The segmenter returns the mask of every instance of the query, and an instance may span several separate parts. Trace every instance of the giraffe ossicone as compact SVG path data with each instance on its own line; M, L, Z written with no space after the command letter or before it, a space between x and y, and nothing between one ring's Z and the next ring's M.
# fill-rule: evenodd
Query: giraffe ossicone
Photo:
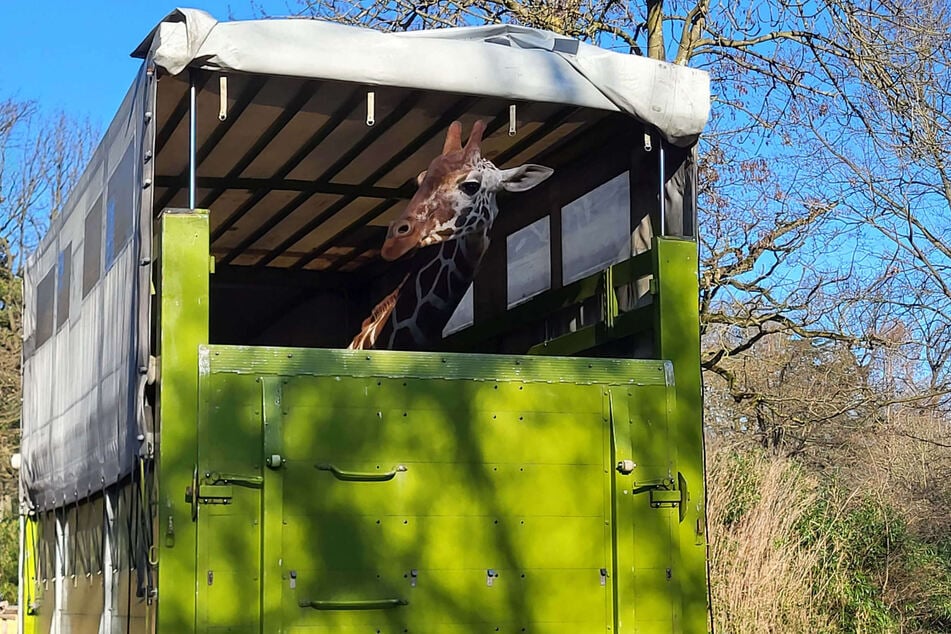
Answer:
M450 125L442 151L417 178L418 189L398 218L390 224L380 257L388 261L410 257L409 270L397 287L375 307L350 345L350 349L388 349L421 350L432 346L441 339L443 329L474 278L489 243L488 233L498 213L496 197L499 191L523 192L532 189L553 174L552 168L531 164L503 170L482 156L480 148L486 125L481 120L476 122L464 147L462 143L462 124L458 120Z

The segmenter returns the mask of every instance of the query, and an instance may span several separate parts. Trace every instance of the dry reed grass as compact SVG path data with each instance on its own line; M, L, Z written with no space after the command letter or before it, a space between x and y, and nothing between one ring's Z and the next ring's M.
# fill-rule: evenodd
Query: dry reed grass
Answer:
M815 504L818 483L789 460L746 451L739 453L723 448L712 447L708 477L708 517L711 541L711 576L715 627L719 634L768 634L827 631L831 624L813 595L817 586L816 572L824 544L803 545L796 526Z

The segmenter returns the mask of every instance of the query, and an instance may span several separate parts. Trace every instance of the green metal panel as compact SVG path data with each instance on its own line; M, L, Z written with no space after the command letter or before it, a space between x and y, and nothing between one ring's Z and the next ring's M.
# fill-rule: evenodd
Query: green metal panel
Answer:
M159 428L157 478L161 486L158 513L160 536L158 540L158 634L181 634L195 629L196 531L188 506L182 501L186 490L191 485L197 450L198 376L198 346L208 341L208 215L204 210L162 212L156 232L161 258L157 279L159 317L158 342L160 358L158 413Z
M658 361L202 346L207 340L207 216L191 213L162 217L163 264L160 278L162 339L160 505L159 632L493 632L701 632L706 630L706 581L695 244L659 239L654 249Z
M676 567L670 534L677 524L677 509L652 509L648 496L635 492L638 475L618 473L615 462L635 459L636 426L667 439L666 420L671 405L670 366L660 362L254 348L211 346L202 348L200 360L202 400L199 477L230 491L230 504L199 503L199 631L251 631L258 622L262 632L475 632L488 631L594 632L672 631L680 609L668 570ZM666 448L658 464L669 472L671 459ZM657 472L648 459L645 473Z
M264 513L262 519L262 553L261 632L281 632L284 616L281 603L282 593L283 558L285 551L281 538L284 523L282 515L285 476L281 472L285 463L283 444L283 424L282 381L278 377L261 377L261 409L264 439L263 446Z
M263 489L265 482L262 469L262 388L258 379L248 376L236 376L224 384L210 381L207 374L201 373L200 380L199 446L195 473L201 495L208 491L212 496L198 499L195 507L197 515L197 632L211 632L217 630L259 632L262 615L262 584L261 580L262 532L261 526ZM214 494L231 496L221 498Z
M23 602L20 607L20 617L23 623L22 628L23 634L36 634L42 631L40 627L40 617L36 609L43 599L43 590L38 578L37 562L39 555L37 551L39 542L40 524L38 515L24 517L24 528L23 541L20 546L20 555L23 559L23 576L20 580Z
M670 516L672 552L677 572L672 579L676 583L681 600L679 613L674 613L675 624L684 632L704 632L708 629L707 558L703 433L702 420L703 411L700 360L698 271L697 243L692 241L656 238L653 245L656 275L657 329L658 357L672 362L674 377L673 406L668 426L669 434L667 441L671 457L672 475L680 480L679 489L686 488L685 503L677 510L668 509L662 510Z

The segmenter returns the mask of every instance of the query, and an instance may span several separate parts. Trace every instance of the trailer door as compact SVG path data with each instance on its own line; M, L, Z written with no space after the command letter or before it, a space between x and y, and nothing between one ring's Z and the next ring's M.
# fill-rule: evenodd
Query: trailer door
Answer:
M645 605L661 603L655 623L671 627L676 619L671 593L669 513L663 511L643 525L657 533L651 568L634 569L635 508L651 509L646 495L637 498L631 474L619 473L618 463L633 464L631 403L651 403L652 413L639 424L665 430L667 375L659 362L300 350L215 346L202 350L200 441L198 468L199 631L316 633L321 632L534 632L573 634L633 631L636 588L655 589L642 595ZM669 464L654 464L646 471L665 481Z

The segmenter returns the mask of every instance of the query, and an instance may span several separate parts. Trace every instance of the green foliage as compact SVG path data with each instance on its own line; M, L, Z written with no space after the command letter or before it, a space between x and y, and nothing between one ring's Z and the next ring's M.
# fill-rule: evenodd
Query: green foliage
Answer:
M11 270L9 252L5 241L0 238L0 599L15 603L17 599L18 522L10 503L17 498L17 475L11 466L10 457L17 451L19 443L20 387L20 326L21 288L20 280Z
M803 544L821 548L816 597L825 603L838 632L888 633L909 631L924 632L948 631L951 624L951 541L935 544L930 543L910 530L906 520L888 501L877 499L870 495L851 497L837 482L829 482L809 513L801 523Z
M951 538L943 514L930 515L903 501L896 490L885 486L872 486L873 476L867 473L868 481L841 471L816 473L807 461L774 455L759 448L724 447L713 452L709 463L709 511L715 619L721 632L815 631L830 634L938 633L951 631ZM898 449L891 447L893 459Z
M0 517L0 600L17 603L18 570L18 521L16 516L11 516Z
M903 580L910 590L904 593L907 598L903 606L910 617L922 631L946 632L951 631L951 535L935 545L911 537L903 547Z

